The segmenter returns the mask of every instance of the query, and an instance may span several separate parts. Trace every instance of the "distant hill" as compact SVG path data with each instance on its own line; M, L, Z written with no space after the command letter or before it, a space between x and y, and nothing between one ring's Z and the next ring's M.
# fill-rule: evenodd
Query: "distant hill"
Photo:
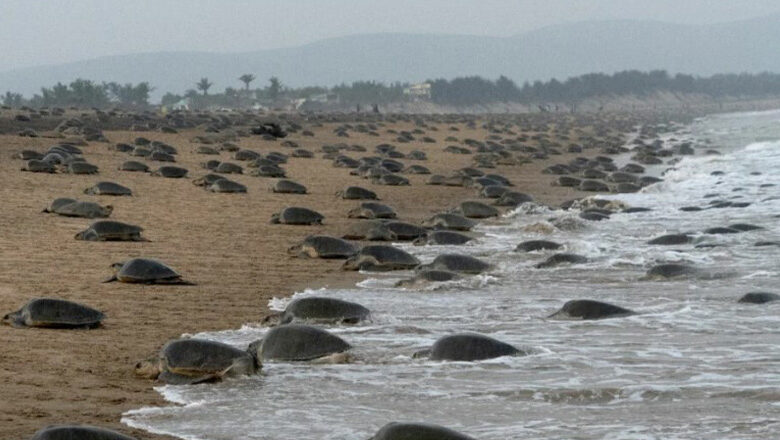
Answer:
M527 80L561 78L592 72L610 73L627 69L651 70L658 69L702 75L745 72L780 71L780 57L776 54L780 43L780 14L757 19L720 24L696 26L643 21L596 21L552 26L505 38L455 35L385 34L358 35L324 40L298 47L240 53L175 52L117 55L58 65L34 67L0 72L0 93L10 90L30 96L44 86L50 86L59 81L67 83L78 77L100 81L134 82L149 81L155 88L155 98L169 91L179 93L193 86L198 79L205 76L215 82L212 90L219 91L228 86L241 87L237 77L244 73L254 73L259 79L252 86L265 86L264 80L274 75L290 86L329 85L358 80L399 81L415 82L434 78L478 75L493 78L503 74L520 84Z

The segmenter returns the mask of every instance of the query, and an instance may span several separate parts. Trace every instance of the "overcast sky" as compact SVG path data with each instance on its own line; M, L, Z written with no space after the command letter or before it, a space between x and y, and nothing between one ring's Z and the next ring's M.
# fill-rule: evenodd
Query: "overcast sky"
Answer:
M0 0L0 71L35 65L54 64L116 54L178 50L225 52L247 51L298 45L330 37L373 32L451 33L498 36L509 36L552 24L599 19L648 19L679 23L702 24L738 20L780 12L780 0L362 0Z

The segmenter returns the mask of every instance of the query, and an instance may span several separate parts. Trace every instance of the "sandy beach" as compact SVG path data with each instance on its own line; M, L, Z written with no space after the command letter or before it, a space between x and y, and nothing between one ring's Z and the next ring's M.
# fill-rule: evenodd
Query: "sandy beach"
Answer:
M225 151L219 157L196 154L192 137L204 132L199 128L168 134L156 132L104 131L110 143L92 142L83 149L86 160L100 167L99 175L20 173L22 161L9 158L23 148L44 151L59 140L45 137L29 138L8 134L0 136L0 191L4 205L0 220L0 310L4 314L17 309L31 298L45 296L81 302L106 312L103 328L72 331L0 327L4 355L0 359L0 381L5 398L0 401L0 438L27 438L43 426L58 423L99 424L143 439L162 438L120 424L121 413L144 406L166 404L154 390L155 383L133 376L133 364L155 353L165 342L180 335L202 331L237 328L246 323L258 323L267 312L270 298L286 296L306 287L351 285L360 280L360 274L340 270L341 261L303 259L290 257L285 250L312 232L340 236L353 220L345 214L359 202L339 199L333 194L349 185L361 185L378 193L383 202L395 208L403 221L417 222L476 196L476 189L425 185L428 175L410 175L411 187L377 186L322 158L321 145L342 142L366 146L368 153L347 153L356 158L373 155L373 147L383 142L395 143L404 154L416 148L426 152L429 160L419 163L444 176L459 168L471 165L472 156L443 153L446 136L484 140L488 133L477 124L473 129L463 124L434 124L439 130L425 132L437 142L396 144L386 130L414 130L411 122L397 122L384 126L380 137L350 132L350 138L338 137L334 132L337 122L311 127L314 137L293 134L287 138L316 153L313 159L293 158L284 166L290 178L308 186L309 195L272 194L268 189L275 180L235 174L229 177L248 186L248 194L214 194L192 184L192 179L208 173L199 164L214 158L238 163ZM75 240L73 235L92 222L87 219L62 217L40 212L56 197L71 197L114 205L112 219L142 226L148 242L88 242ZM119 164L132 158L107 148L118 142L132 142L138 135L165 142L179 149L176 165L190 169L188 179L167 179L116 170ZM595 148L578 155L567 153L517 166L499 166L488 171L503 174L517 186L513 189L533 195L540 203L555 204L586 193L550 185L556 176L540 173L547 165L566 162L576 156L600 154ZM148 286L99 282L111 274L109 264L138 256L158 258L173 267L196 286ZM325 215L324 226L269 225L270 214L292 205L310 207ZM86 196L82 190L103 180L114 181L133 189L133 197ZM239 146L262 153L273 151L289 152L278 143L255 136L240 138ZM578 142L573 123L570 139L557 139L564 145ZM532 139L524 144L535 145L534 133L525 133ZM148 161L152 169L162 164Z

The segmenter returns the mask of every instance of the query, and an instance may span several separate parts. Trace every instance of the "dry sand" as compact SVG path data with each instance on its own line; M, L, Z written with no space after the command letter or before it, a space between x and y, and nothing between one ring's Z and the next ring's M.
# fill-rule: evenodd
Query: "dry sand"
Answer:
M353 284L360 279L357 273L340 271L341 262L291 258L285 250L309 233L341 234L350 222L345 213L359 202L337 199L333 193L352 183L372 189L405 220L417 221L476 196L473 189L423 185L428 176L410 176L411 187L378 186L349 174L347 169L333 167L329 160L292 158L286 166L289 177L309 187L310 195L281 195L267 191L274 180L243 175L229 177L248 186L248 195L213 194L191 184L192 178L207 173L199 164L214 157L194 154L195 145L188 140L198 132L192 130L178 134L105 132L112 143L129 141L140 135L178 147L177 165L190 169L190 179L153 178L143 173L119 172L116 167L129 156L107 149L108 144L94 142L84 148L86 160L101 167L99 176L20 173L21 161L8 159L13 153L26 148L43 151L57 140L0 135L0 191L3 207L0 211L0 314L15 310L32 297L48 296L83 302L107 313L103 328L92 330L17 329L0 325L3 354L0 358L0 438L25 439L45 425L61 423L95 424L119 430L142 439L164 438L128 428L119 422L122 412L143 406L167 404L153 389L154 382L137 378L132 373L134 363L156 352L165 342L184 333L240 327L244 323L258 322L267 312L268 299L308 287ZM149 242L83 242L72 237L92 221L40 213L52 199L66 196L114 205L113 219L143 226ZM110 274L109 263L137 256L155 257L169 264L197 286L146 286L99 282ZM572 158L565 155L520 166L499 166L496 170L514 181L518 191L528 192L544 203L555 203L580 195L574 190L550 186L554 176L539 174L544 166ZM430 160L420 163L443 175L470 164L471 156L442 153L448 135L485 139L486 133L464 127L457 133L446 131L449 124L430 134L437 143L396 144L403 153L417 148L427 152ZM313 129L316 137L290 136L303 147L316 152L323 143L345 142L367 146L369 153L350 153L354 158L372 154L373 145L392 141L392 135L339 138L333 133L334 123ZM313 208L326 215L325 225L313 227L268 224L271 214L290 204ZM133 197L85 196L82 190L101 180L115 181L133 189ZM239 146L261 152L286 151L276 142L264 141L256 136L240 139ZM412 125L400 123L388 128L413 129ZM238 163L225 152L218 158Z

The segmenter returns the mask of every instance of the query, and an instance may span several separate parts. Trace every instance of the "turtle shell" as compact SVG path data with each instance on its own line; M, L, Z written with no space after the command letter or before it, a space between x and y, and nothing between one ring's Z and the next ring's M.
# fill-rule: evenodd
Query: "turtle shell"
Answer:
M96 309L77 303L65 300L50 298L37 298L30 301L17 312L6 315L4 319L13 325L19 326L61 328L84 327L97 327L104 318L104 314Z
M180 275L168 266L158 261L152 259L136 258L123 263L117 274L117 279L123 282L136 283L152 282L158 280L170 280L180 278Z
M305 325L287 324L270 329L259 343L253 343L250 349L256 349L256 358L262 360L297 361L307 361L349 350L351 346L339 337L319 328Z
M190 376L201 376L220 373L231 367L241 365L242 372L252 373L256 371L255 362L250 353L227 344L215 341L199 339L177 339L169 342L161 349L160 356L162 363L162 369L175 374Z

